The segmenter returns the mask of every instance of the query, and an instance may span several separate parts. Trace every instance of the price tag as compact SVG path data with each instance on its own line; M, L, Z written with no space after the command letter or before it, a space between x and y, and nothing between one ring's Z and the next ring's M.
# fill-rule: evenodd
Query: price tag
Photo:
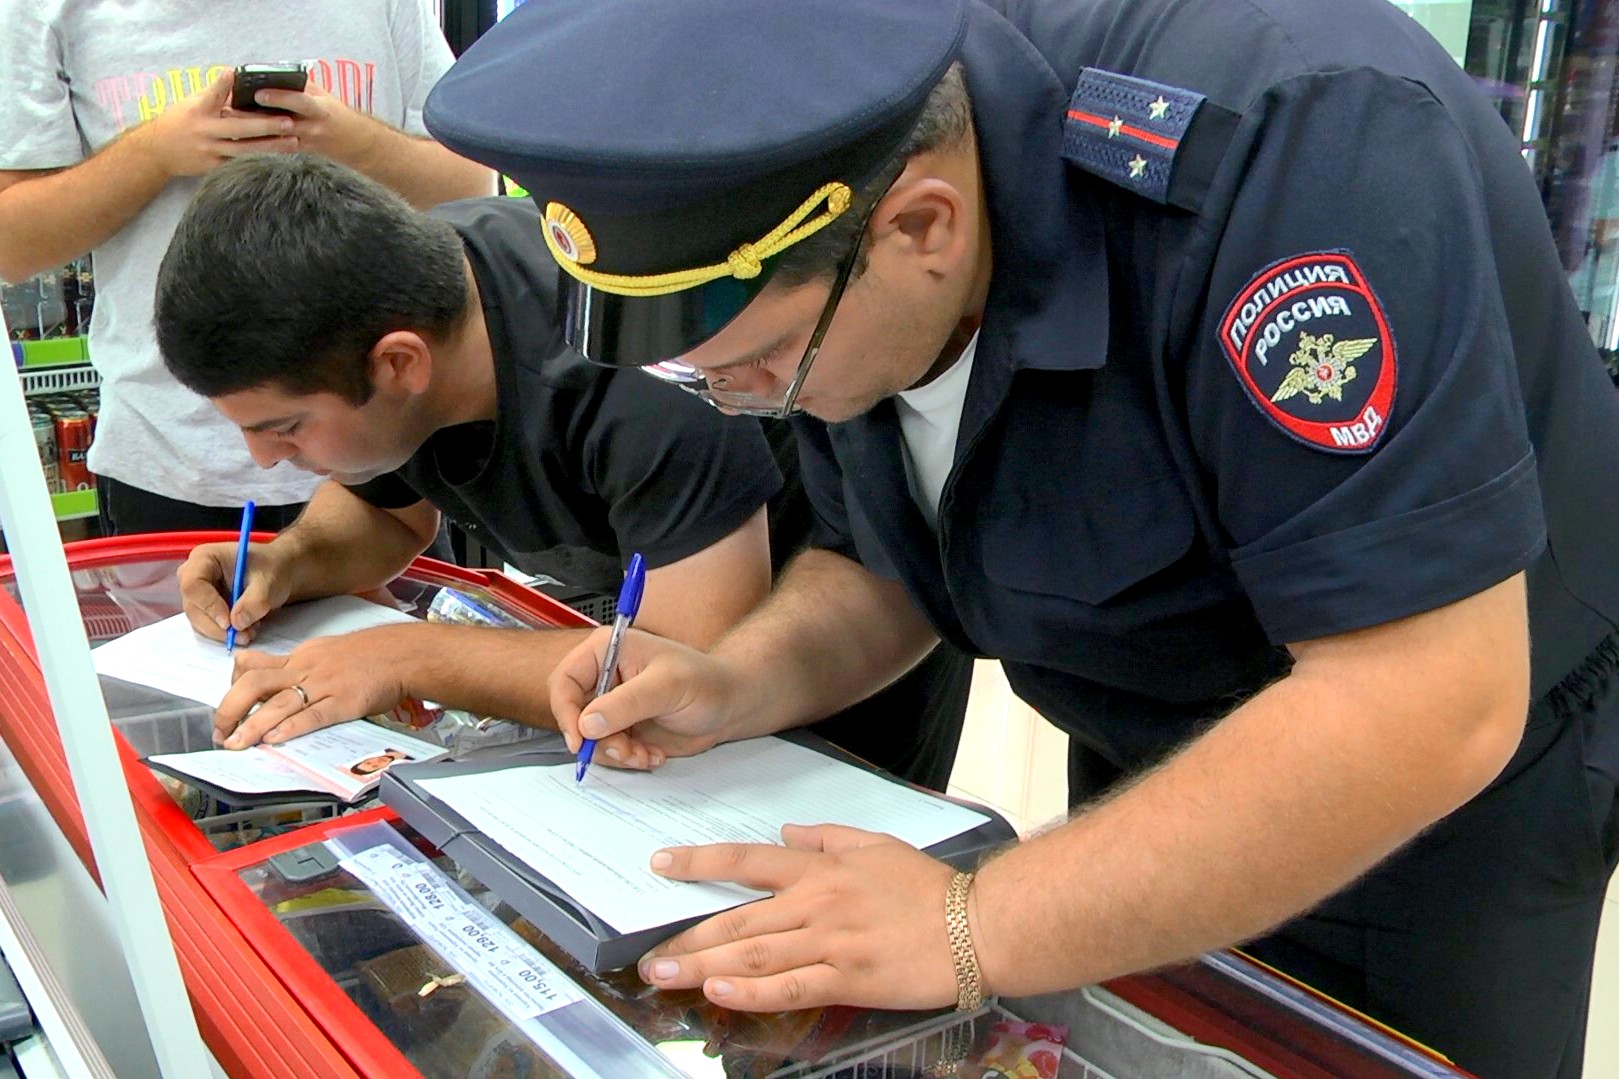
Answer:
M468 899L433 865L407 857L391 846L382 845L342 860L341 866L362 882L449 964L516 1025L583 998L579 989L565 974L481 906Z

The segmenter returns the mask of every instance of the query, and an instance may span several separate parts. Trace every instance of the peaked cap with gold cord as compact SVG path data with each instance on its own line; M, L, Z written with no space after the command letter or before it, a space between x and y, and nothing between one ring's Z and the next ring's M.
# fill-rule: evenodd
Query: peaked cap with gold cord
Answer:
M436 140L463 156L490 165L522 185L543 212L542 238L561 269L559 322L568 341L593 361L611 366L643 366L678 357L720 331L768 282L779 255L848 211L853 196L882 172L914 125L928 94L958 54L965 31L966 0L549 0L522 6L472 45L430 93L425 123Z

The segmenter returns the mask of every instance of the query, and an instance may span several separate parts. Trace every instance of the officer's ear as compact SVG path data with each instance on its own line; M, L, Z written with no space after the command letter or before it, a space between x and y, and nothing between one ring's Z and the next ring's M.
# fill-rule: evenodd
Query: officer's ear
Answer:
M431 382L433 370L433 358L431 348L420 334L406 330L391 332L381 337L368 353L367 358L373 391L413 397L426 392Z
M925 272L937 273L950 271L971 253L974 224L969 215L975 204L970 203L959 186L948 178L924 173L913 178L909 167L874 209L870 225L873 248L887 246L896 254Z

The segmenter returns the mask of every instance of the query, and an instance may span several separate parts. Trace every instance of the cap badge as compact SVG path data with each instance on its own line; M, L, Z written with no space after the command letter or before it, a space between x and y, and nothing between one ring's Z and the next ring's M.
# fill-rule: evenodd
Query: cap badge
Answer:
M589 230L572 210L557 202L547 203L544 218L544 225L552 251L559 258L578 265L587 265L596 259L597 251Z

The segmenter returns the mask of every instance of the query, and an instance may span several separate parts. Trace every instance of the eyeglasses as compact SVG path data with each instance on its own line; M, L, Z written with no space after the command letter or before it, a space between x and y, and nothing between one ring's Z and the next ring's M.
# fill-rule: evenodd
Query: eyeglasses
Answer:
M693 394L726 413L771 418L784 418L795 413L797 399L838 307L864 244L866 229L863 221L849 254L843 261L793 377L784 394L778 398L726 389L724 384L730 377L721 371L712 376L682 360L668 360L641 367L641 371Z

